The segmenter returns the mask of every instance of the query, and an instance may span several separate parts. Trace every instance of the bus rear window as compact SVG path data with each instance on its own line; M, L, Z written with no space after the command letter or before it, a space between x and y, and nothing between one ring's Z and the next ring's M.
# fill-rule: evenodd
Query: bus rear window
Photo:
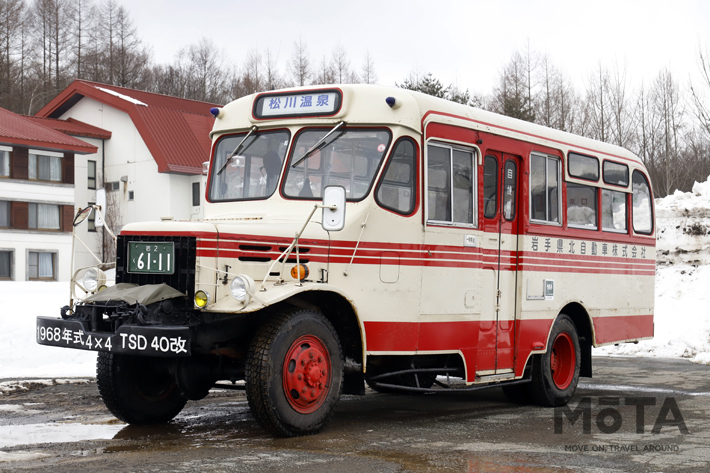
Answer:
M633 228L636 233L647 234L651 234L653 230L652 194L646 177L640 171L633 171Z

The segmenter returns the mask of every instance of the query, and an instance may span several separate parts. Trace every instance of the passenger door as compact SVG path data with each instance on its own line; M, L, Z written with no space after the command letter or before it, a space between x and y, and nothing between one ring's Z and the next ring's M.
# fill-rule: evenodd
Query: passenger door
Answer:
M477 364L477 375L505 374L513 371L515 356L515 331L517 307L519 303L517 299L518 241L520 210L520 157L506 153L488 150L484 159L483 222L482 248L484 255L481 284L483 292L482 312L479 327L479 338Z

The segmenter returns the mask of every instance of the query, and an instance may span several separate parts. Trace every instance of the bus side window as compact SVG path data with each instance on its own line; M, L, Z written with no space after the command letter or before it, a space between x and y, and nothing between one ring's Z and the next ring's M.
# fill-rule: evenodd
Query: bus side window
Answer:
M484 167L484 187L483 191L484 211L484 218L494 218L497 212L497 192L498 176L497 178L498 164L497 159L493 156L485 156Z
M531 176L530 178L531 220L546 223L551 223L560 224L560 218L559 211L560 207L560 185L559 187L561 169L560 164L560 159L555 157L537 154L532 154L530 161Z
M427 194L428 220L444 223L471 225L476 223L475 203L473 190L475 181L474 154L471 150L460 149L444 145L434 145L430 144L427 148L427 177L428 185Z
M652 198L650 187L646 178L640 171L635 170L633 173L632 183L633 191L633 228L636 233L649 234L653 233L653 221Z
M606 231L622 232L626 233L627 227L627 194L623 192L610 190L606 189L602 189L602 229Z
M567 221L568 225L588 229L597 229L597 188L589 186L567 182Z
M414 211L415 201L415 178L414 173L416 166L415 146L412 140L406 138L399 141L394 149L376 193L376 200L382 207L407 216Z

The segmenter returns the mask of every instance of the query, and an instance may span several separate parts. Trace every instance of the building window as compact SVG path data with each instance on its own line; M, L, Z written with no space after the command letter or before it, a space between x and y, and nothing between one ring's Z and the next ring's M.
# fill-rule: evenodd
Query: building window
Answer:
M133 201L134 199L134 191L129 191L128 194L128 199L129 201Z
M8 151L4 151L0 150L0 177L10 177L10 154Z
M376 192L376 200L383 207L404 215L408 215L414 211L415 201L415 188L416 150L414 142L409 139L403 139L397 143L389 161L382 180Z
M442 145L428 145L427 152L428 156L427 171L428 186L427 191L428 218L429 222L454 223L472 225L476 223L475 218L474 185L475 181L473 160L475 152Z
M567 222L569 226L577 227L587 229L597 229L597 189L594 187L573 183L567 183Z
M33 280L50 280L55 279L55 253L47 252L36 252L30 251L28 254L28 279Z
M29 179L44 181L52 181L61 182L62 180L61 158L59 157L29 154L29 164L28 168L29 174Z
M560 175L561 171L560 164L560 159L550 156L535 154L531 154L531 175L530 179L531 187L530 193L531 203L531 220L543 223L554 223L559 224L560 220Z
M60 205L43 204L29 203L28 208L28 226L30 229L53 230L60 230Z
M88 160L87 163L88 164L87 169L87 173L88 177L87 184L88 189L96 190L96 161Z
M0 253L0 280L12 280L12 261L13 251L1 250Z
M8 201L0 201L0 228L9 228L11 225L11 203Z
M109 192L116 191L120 190L120 181L112 181L114 182L109 182L105 183L105 190Z
M198 182L194 182L196 183L192 183L192 206L200 206L200 183Z

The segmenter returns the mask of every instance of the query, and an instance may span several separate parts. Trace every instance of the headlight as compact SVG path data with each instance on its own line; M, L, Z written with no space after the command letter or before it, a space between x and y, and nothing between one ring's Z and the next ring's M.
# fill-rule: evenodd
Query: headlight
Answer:
M89 268L85 273L82 280L82 285L87 291L91 292L95 292L100 286L104 285L106 279L104 274L101 270L94 268Z
M209 302L209 294L204 291L200 290L199 290L195 293L194 298L194 302L196 307L200 308L204 308Z
M239 302L246 304L248 304L250 297L250 290L254 287L254 283L253 279L248 276L244 275L237 275L233 280L231 286L231 292L234 298Z

